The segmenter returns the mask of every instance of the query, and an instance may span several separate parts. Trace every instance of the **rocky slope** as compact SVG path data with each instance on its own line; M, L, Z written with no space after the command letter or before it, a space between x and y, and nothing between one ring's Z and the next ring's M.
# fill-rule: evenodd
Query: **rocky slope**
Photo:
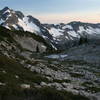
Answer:
M54 99L61 100L65 100L67 99L74 100L74 98L80 98L80 100L88 100L88 98L79 94L75 89L66 90L68 88L62 85L67 83L66 82L70 82L70 76L68 73L64 72L59 69L59 64L57 65L54 64L50 61L44 58L40 53L45 51L46 47L46 46L42 40L42 42L36 41L36 36L31 33L22 31L11 31L5 28L0 26L0 99L3 100L13 100L13 99L17 100L21 99L20 100L26 99L24 100L33 100L31 99L38 100L50 100L48 99L56 100ZM40 51L35 51L37 50L35 46L37 44L38 46L38 50ZM70 88L70 84L68 83L69 85L68 87ZM49 96L50 93L53 96Z
M100 24L93 24L78 22L72 22L68 24L57 24L59 25L42 24L36 19L31 16L25 16L21 12L12 10L6 7L0 11L0 25L1 23L0 30L0 100L9 100L13 99L17 100L21 99L22 100L59 100L89 100L87 99L94 100L99 100L100 96L100 51L100 41L99 43L100 37ZM61 54L57 54L47 55L46 53L49 51L54 51L56 50L65 50ZM70 47L70 49L65 49ZM77 47L71 47L76 46Z
M62 54L59 59L48 59L46 55L44 54L40 54L41 52L46 50L45 49L46 45L43 44L43 42L36 41L35 37L32 33L20 31L11 31L3 27L0 27L0 88L1 86L0 94L0 98L2 98L4 94L5 100L8 100L7 97L15 96L16 99L20 92L22 92L26 97L28 96L29 98L28 94L24 94L25 93L21 91L23 90L28 91L30 95L31 93L30 91L34 91L32 93L36 92L36 91L33 90L36 88L38 92L40 91L46 94L41 94L44 98L47 94L44 92L45 88L51 89L46 92L50 94L53 93L53 98L57 95L54 96L54 95L56 91L57 94L62 93L63 95L61 100L66 100L66 98L73 100L78 97L81 100L86 100L91 99L89 100L94 100L99 97L100 88L99 87L100 83L99 70L99 66L94 66L91 64L87 63L83 61L79 61L74 59L71 61L62 59L67 57L67 55ZM36 53L36 47L32 43L38 44L39 49L40 47L41 49L40 53ZM18 91L18 95L13 94L13 90L16 94ZM7 90L12 91L12 92L7 93ZM72 49L72 53L73 55L73 51ZM59 96L55 97L59 98ZM56 100L54 99L52 98L52 100ZM55 89L55 92L50 91L54 91ZM31 97L34 98L32 95ZM48 100L48 96L47 99L45 100ZM37 94L36 97L38 97Z
M34 52L41 53L48 52L52 46L47 43L43 38L39 36L29 32L19 31L11 31L1 26L0 27L0 48L3 53L6 49L7 52L10 52L10 50L12 51L11 54L12 52L21 53L21 51L24 56L24 51L26 55L28 54L26 53L31 54Z

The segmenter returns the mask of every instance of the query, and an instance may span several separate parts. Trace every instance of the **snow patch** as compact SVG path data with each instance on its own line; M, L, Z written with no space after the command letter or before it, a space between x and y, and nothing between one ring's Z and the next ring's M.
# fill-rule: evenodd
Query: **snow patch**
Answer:
M0 24L4 23L4 22L1 18L0 23Z
M54 54L52 55L46 56L44 56L48 58L57 59L64 58L68 56L67 54L60 54L62 55L58 54L60 55Z
M93 28L89 26L87 30L86 31L87 33L91 35L95 33L96 34L100 34L100 29L98 28Z
M40 34L40 28L38 26L31 22L29 24L28 17L24 17L23 20L19 19L17 20L19 20L18 24L22 27L23 27L24 31L35 32L35 33L39 32Z
M79 28L78 32L81 33L85 31L84 27L83 26L79 26Z
M54 37L59 37L57 36L63 35L63 30L57 29L55 28L51 28L49 31L50 34Z
M68 29L66 28L70 29L73 29L71 25L65 25L65 26L61 28L63 29Z
M74 31L70 31L66 32L71 36L74 37L78 37L78 34Z
M8 23L7 25L3 25L4 27L10 30L9 26L8 28Z
M13 25L15 24L12 25L17 31L18 29L17 25Z
M6 10L3 14L10 13L10 10L8 10L10 9Z
M30 85L28 84L21 84L21 88L28 89L30 89Z
M50 43L55 50L57 50L57 48L51 43Z
M0 82L0 86L3 86L7 84L4 83Z
M86 32L86 33L91 35L96 34L100 34L100 29L98 28L93 28L90 26L89 25L87 29L83 29L85 28L82 26L80 26L78 31L81 35L83 33L81 32Z

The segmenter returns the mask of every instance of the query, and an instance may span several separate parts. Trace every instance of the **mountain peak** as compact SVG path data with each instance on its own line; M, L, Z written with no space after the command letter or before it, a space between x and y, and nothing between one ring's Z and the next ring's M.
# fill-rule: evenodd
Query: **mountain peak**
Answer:
M8 8L7 6L3 8L2 11L10 10L10 8Z
M15 11L16 15L21 19L23 19L24 15L21 11Z

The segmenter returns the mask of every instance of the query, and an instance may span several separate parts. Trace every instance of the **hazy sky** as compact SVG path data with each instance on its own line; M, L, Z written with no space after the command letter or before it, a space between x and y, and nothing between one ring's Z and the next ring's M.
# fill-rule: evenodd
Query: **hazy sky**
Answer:
M15 10L20 10L27 15L29 14L34 16L34 17L38 18L44 23L58 23L62 22L67 23L71 21L82 21L89 22L100 23L100 0L0 0L0 9L4 8L6 6Z

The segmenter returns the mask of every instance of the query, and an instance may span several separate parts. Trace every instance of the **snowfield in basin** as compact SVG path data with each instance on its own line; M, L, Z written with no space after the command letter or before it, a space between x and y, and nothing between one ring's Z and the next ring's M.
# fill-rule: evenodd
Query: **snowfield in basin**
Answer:
M60 54L62 55L58 54L52 54L54 55L44 56L47 58L56 59L60 59L64 58L68 56L67 54Z

